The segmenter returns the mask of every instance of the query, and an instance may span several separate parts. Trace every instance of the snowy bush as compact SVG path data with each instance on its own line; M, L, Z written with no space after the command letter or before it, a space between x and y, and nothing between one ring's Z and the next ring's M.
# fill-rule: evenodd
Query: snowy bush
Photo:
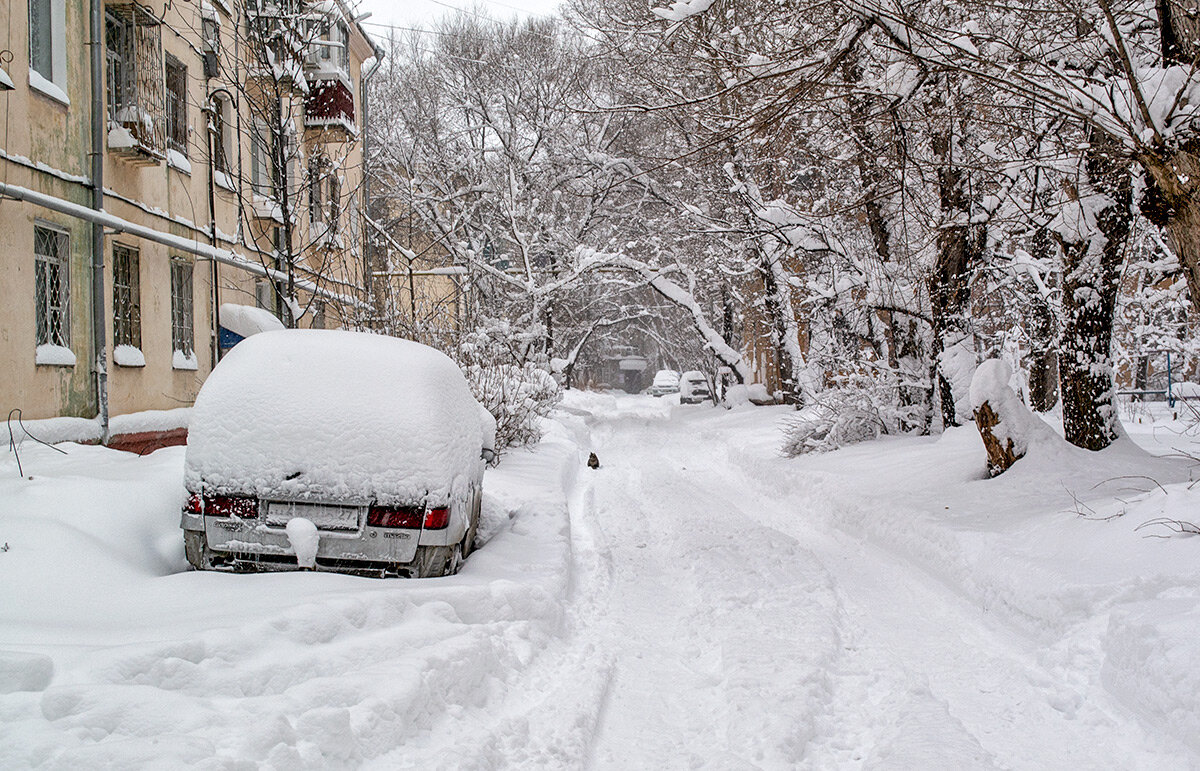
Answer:
M875 382L863 377L847 378L836 387L820 394L785 424L782 452L789 457L816 452L827 452L852 444L877 438L881 435L902 433L906 427L918 421L924 407L917 405L899 405L895 385Z
M529 361L519 362L510 346L511 338L504 334L504 327L488 327L469 334L460 349L463 367L475 397L496 419L496 451L537 442L541 438L540 420L550 413L561 397L559 385L547 370Z

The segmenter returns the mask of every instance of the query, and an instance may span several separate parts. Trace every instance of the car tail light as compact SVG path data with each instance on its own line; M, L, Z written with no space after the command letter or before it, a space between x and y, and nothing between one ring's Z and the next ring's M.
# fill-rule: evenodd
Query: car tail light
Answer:
M194 514L201 514L203 509L201 496L197 493L190 493L185 503L184 509L187 513Z
M437 529L443 529L448 526L450 515L450 509L447 507L430 508L426 513L424 519L424 528L432 530Z
M391 507L371 506L368 511L367 524L372 527L420 529L424 512L422 508L406 507Z
M237 496L203 496L204 515L211 516L227 517L234 516L244 519L258 518L258 498Z

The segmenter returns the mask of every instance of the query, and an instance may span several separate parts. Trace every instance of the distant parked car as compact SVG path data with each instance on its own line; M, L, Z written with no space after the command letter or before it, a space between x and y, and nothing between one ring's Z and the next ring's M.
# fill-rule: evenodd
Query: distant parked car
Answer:
M696 404L708 401L714 401L712 392L709 382L701 371L687 371L681 376L680 393L680 403L685 404Z
M648 390L648 393L653 396L658 397L668 394L678 393L680 389L679 383L680 377L678 372L671 370L661 370L656 373L652 384Z
M193 568L237 571L315 569L367 575L424 577L453 574L471 550L479 522L482 476L494 449L495 422L474 398L459 367L443 353L411 341L346 331L284 330L257 334L242 341L223 358L200 390L192 412L184 474L187 498L182 515L186 557Z

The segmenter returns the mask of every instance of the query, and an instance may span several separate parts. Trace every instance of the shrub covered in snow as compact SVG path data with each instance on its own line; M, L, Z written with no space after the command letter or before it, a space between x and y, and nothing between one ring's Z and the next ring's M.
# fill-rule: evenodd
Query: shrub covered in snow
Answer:
M504 325L484 328L468 334L460 349L462 364L475 397L496 420L496 451L537 442L541 437L540 420L548 415L561 398L559 385L548 371L528 360L520 361L510 346L511 340Z
M887 383L880 383L866 377L848 377L836 387L819 394L815 400L785 423L783 453L789 457L815 452L827 452L852 444L877 438L881 435L901 433L918 420L923 409L920 405L900 405L895 386Z

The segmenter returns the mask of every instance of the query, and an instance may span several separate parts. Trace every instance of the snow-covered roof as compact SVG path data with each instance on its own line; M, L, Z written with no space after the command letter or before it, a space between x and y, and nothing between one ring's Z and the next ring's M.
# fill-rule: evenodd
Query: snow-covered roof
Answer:
M219 308L219 322L221 326L230 331L245 338L263 332L286 329L284 325L275 315L268 311L257 307L230 303L222 303Z
M277 498L377 501L381 503L444 502L463 494L482 469L481 450L493 437L459 367L444 354L415 342L370 334L335 330L284 330L258 334L239 344L219 363L201 389L193 409L186 460L185 481L189 490L212 489Z

